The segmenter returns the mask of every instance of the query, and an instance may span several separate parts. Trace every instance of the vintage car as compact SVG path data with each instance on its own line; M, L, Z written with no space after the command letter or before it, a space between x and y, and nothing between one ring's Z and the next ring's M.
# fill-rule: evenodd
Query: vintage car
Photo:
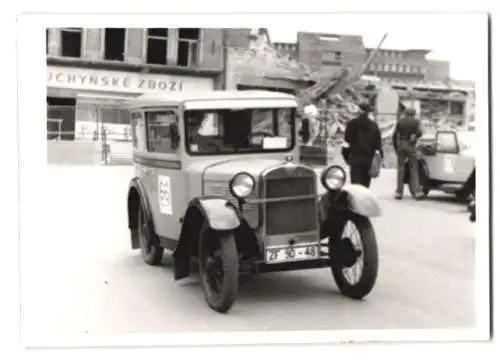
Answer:
M174 279L178 280L190 276L192 263L196 261L206 302L215 311L228 312L237 296L240 274L329 267L341 293L353 299L361 299L371 292L377 278L378 256L376 237L370 218L381 214L379 203L369 190L359 185L346 184L346 172L339 166L328 166L321 171L299 163L299 134L296 117L298 99L291 95L274 92L248 90L244 91L218 91L141 96L128 102L133 134L133 156L135 176L131 179L128 194L128 226L131 232L131 249L140 249L144 261L151 265L161 265L165 248L172 254Z
M475 191L475 158L472 139L475 133L464 131L457 131L448 129L424 134L419 141L418 146L419 168L419 177L424 197L428 195L430 190L439 190L447 193L456 195L460 200L467 200ZM405 183L409 183L409 169L407 164L405 168ZM412 195L415 195L413 189L410 189Z

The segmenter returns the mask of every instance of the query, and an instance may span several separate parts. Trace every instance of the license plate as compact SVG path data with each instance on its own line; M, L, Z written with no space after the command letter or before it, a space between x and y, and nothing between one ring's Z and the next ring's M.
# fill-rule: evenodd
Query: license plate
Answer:
M266 262L270 263L289 262L316 259L319 257L319 245L307 245L305 246L295 246L275 248L266 248Z

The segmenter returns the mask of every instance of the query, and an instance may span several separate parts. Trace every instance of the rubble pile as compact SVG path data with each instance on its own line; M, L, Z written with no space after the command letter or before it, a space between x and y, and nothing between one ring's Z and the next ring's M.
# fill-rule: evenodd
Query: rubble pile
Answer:
M371 100L363 93L364 85L362 82L355 78L357 75L352 68L346 68L341 70L327 79L321 81L317 84L299 94L303 107L312 105L316 107L318 111L318 122L310 126L313 130L309 145L323 145L326 138L326 145L330 147L338 145L342 140L345 127L349 121L360 114L359 103Z

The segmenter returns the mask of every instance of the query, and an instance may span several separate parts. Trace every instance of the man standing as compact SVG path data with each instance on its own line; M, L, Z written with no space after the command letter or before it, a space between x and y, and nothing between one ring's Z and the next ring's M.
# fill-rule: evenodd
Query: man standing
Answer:
M403 196L405 165L408 161L410 180L410 188L414 193L417 199L422 198L423 194L419 182L417 152L417 148L416 144L418 139L422 136L422 133L419 120L416 117L416 111L412 108L407 108L404 117L398 121L392 138L394 148L396 152L398 165L397 172L397 187L395 195L395 199L402 199Z
M380 130L377 123L371 119L371 105L364 103L359 106L362 112L357 118L350 121L346 127L345 134L345 141L349 147L347 161L350 167L350 176L352 184L360 184L368 188L371 182L371 176L370 171L376 150L380 152L381 157L383 157L382 143Z

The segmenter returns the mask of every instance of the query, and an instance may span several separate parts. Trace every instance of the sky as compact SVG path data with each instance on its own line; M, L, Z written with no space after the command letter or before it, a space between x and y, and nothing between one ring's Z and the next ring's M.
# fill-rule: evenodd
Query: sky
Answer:
M384 34L388 34L382 47L397 49L404 49L415 48L433 50L427 55L427 59L446 60L450 61L450 74L452 78L459 80L474 80L479 76L477 68L486 66L487 56L487 30L486 16L478 14L375 14L336 14L314 15L304 16L298 27L295 21L290 21L290 26L266 26L272 42L295 42L297 31L303 31L345 34L362 35L365 47L376 47Z

